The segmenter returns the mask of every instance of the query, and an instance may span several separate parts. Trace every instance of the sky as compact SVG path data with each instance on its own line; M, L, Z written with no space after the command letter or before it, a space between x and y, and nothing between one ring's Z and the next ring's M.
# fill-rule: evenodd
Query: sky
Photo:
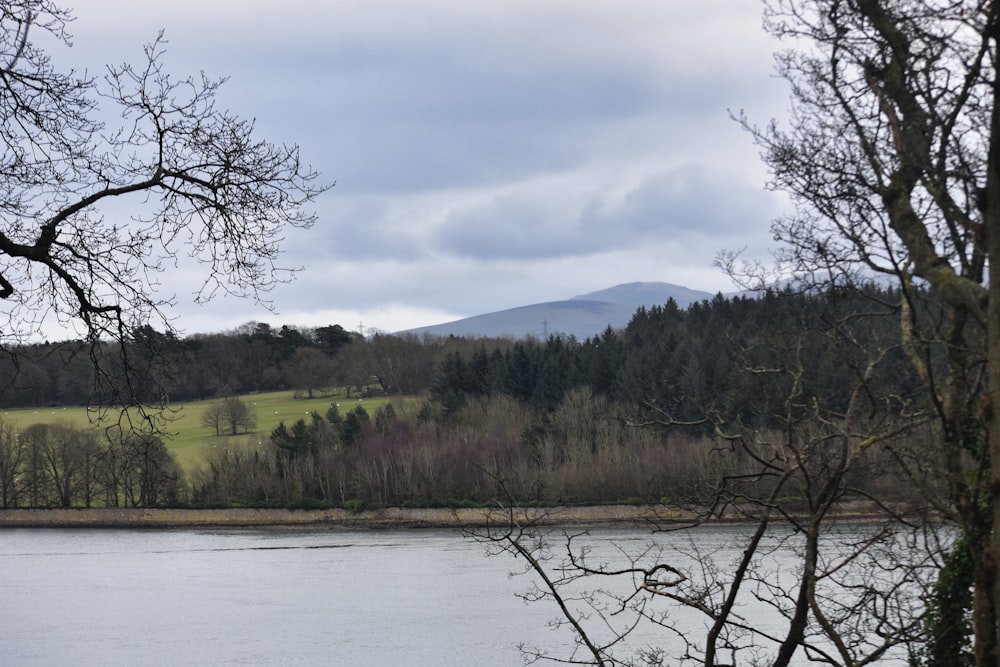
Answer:
M141 61L142 46L164 29L167 41L166 70L177 76L204 72L211 77L230 77L219 93L219 105L255 122L262 139L300 145L303 159L336 185L314 203L318 221L311 230L289 230L280 264L301 269L294 281L269 293L273 313L252 301L224 297L198 306L191 295L200 283L189 275L166 276L162 283L176 290L175 325L185 335L231 330L249 321L309 327L339 324L350 330L392 332L535 303L565 299L623 283L661 281L712 292L735 289L713 261L719 251L745 249L747 256L764 258L773 244L768 225L783 210L780 196L766 190L767 173L751 138L731 117L742 110L758 125L783 116L789 103L786 85L774 75L773 52L780 46L761 30L761 3L751 0L342 0L335 1L173 0L168 3L137 3L131 0L90 0L74 4L72 62L97 73L107 62Z

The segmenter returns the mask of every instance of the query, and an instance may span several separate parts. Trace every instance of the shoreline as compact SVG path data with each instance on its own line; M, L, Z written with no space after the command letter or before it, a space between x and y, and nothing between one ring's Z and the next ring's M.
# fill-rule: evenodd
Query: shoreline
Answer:
M496 509L480 508L390 508L355 511L337 508L317 510L234 508L228 509L72 508L68 509L14 509L0 510L0 530L8 528L101 528L105 529L172 528L234 528L401 529L479 527L502 521L506 514ZM681 515L659 508L632 506L595 506L591 507L543 508L520 511L519 517L527 515L541 524L565 526L633 526L646 525L653 521L679 521L685 519Z
M245 528L252 529L275 528L313 529L374 529L469 528L508 523L506 512L495 508L384 508L356 512L339 508L316 510L234 508L222 509L73 508L69 509L0 509L0 530L12 528L174 529L183 528ZM519 523L532 522L542 526L574 528L630 527L652 527L656 524L682 524L694 520L695 513L664 506L609 505L605 506L574 506L550 508L531 508L516 510ZM851 503L835 513L837 518L847 521L862 521L884 518L884 513L859 504ZM712 523L746 523L746 518L734 516L711 519Z

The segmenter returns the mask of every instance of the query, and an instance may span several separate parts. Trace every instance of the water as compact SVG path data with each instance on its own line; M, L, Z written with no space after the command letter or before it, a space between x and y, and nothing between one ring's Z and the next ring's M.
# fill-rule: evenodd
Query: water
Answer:
M321 665L506 667L523 663L519 643L563 650L573 642L568 630L552 630L547 625L557 614L552 604L526 604L515 594L527 590L529 578L508 576L520 563L509 556L486 558L483 546L454 531L205 531L53 530L7 530L0 532L0 665ZM613 544L639 551L650 536L645 530L595 532L597 541L614 553ZM740 529L722 528L704 534L703 550L731 549ZM663 630L638 641L663 641Z
M525 607L512 593L520 584L510 581L503 559L485 559L482 547L453 532L257 532L13 530L0 533L0 585L4 594L0 610L0 642L3 665L101 664L106 665L520 665L517 643L535 623L524 616Z

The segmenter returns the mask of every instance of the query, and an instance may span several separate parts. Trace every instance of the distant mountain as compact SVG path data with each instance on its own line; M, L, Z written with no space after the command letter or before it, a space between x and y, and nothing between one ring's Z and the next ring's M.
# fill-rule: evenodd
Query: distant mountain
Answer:
M446 323L411 329L403 333L426 334L444 336L524 338L530 336L542 338L555 334L571 335L580 340L600 334L609 326L618 329L626 327L639 306L663 305L672 297L682 309L694 302L712 298L713 294L661 282L635 282L573 297L568 300L540 303L475 316Z
M610 288L574 297L571 300L597 301L647 306L664 305L670 298L674 299L681 308L685 308L692 303L713 298L713 294L663 282L633 282L615 286Z

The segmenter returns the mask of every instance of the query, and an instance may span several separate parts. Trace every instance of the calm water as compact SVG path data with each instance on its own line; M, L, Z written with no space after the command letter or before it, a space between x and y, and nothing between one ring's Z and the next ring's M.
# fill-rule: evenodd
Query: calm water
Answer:
M503 559L485 558L482 547L464 539L456 532L255 532L17 530L0 532L0 627L1 665L519 665L517 643L538 622L525 615L525 606L512 593L525 583L510 581Z
M525 591L531 581L508 573L519 566L510 556L486 558L483 547L455 531L315 532L248 531L0 530L0 663L5 665L318 665L506 667L523 663L518 643L563 648L571 635L546 627L556 610L548 604L526 605L515 593ZM639 548L651 537L646 531L606 531L597 533L599 541ZM737 533L724 529L708 534L702 549L725 548Z

